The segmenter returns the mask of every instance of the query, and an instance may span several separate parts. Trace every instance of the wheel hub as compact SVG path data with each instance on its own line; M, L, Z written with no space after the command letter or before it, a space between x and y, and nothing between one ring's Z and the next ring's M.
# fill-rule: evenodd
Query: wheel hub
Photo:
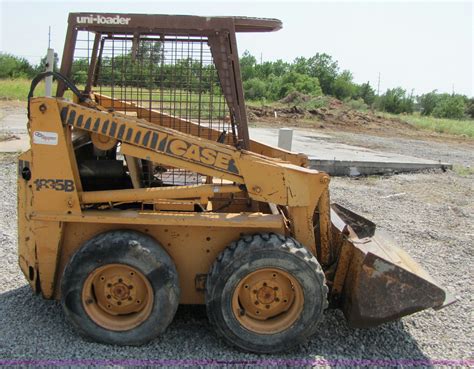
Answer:
M235 315L242 325L249 329L263 333L272 333L283 330L297 319L302 307L303 296L301 287L297 281L287 272L282 270L271 268L264 268L251 273L241 280L234 293L233 300L233 304Z
M150 313L153 302L153 296L151 286L146 277L135 269L129 266L120 264L110 264L94 270L88 277L84 284L83 293L83 300L85 308L90 317L98 324L108 329L119 330L127 324L136 326Z

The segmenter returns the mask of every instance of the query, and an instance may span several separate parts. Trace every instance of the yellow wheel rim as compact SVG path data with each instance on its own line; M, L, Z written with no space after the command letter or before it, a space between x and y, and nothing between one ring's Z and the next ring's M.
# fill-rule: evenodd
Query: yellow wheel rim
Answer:
M86 312L91 319L98 325L104 328L115 331L125 331L136 327L148 318L151 312L153 305L153 290L146 276L134 268L123 264L109 264L96 269L89 274L83 286L82 295L82 301Z
M273 334L281 332L287 329L297 321L303 309L304 303L304 296L302 288L299 282L290 274L283 270L275 268L263 268L249 274L241 280L234 291L232 299L232 307L234 315L241 325L250 331L261 334Z

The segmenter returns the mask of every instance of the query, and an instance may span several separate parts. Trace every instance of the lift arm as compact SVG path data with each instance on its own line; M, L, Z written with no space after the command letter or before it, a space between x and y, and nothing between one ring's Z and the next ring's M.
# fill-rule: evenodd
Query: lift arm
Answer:
M96 110L63 100L40 98L50 103L58 103L62 124L104 136L121 142L123 154L183 169L245 185L247 191L251 199L293 207L315 207L322 192L327 188L329 177L324 173L301 167L273 158L266 157L249 151L239 150L234 147L184 133L173 129L152 124L144 120L135 118L118 113L112 113Z

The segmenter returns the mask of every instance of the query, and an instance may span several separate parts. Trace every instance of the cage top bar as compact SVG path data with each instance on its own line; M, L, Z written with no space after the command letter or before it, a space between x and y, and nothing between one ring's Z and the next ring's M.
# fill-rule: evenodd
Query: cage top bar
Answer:
M215 17L175 15L135 14L113 13L69 13L69 24L79 30L84 30L102 32L110 32L145 33L152 34L157 32L198 34L208 31L217 31L229 28L231 24L236 32L269 32L276 31L282 28L282 22L277 19L242 17Z

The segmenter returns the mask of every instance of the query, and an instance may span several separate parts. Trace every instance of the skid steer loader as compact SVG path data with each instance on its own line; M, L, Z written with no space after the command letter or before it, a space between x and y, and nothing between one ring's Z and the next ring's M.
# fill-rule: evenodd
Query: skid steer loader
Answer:
M241 349L262 353L282 351L301 342L314 333L326 307L341 308L350 327L370 327L428 308L438 308L446 305L446 292L406 253L378 232L372 222L336 204L330 204L328 174L307 168L308 157L250 140L236 42L236 32L266 32L281 29L281 21L272 19L124 14L71 13L60 72L45 72L32 81L28 109L31 149L20 155L18 177L19 264L33 290L47 299L60 299L67 319L81 334L100 342L123 345L140 345L160 335L172 321L179 304L205 304L210 323L222 338ZM56 97L33 97L34 88L41 79L52 74L59 80Z

